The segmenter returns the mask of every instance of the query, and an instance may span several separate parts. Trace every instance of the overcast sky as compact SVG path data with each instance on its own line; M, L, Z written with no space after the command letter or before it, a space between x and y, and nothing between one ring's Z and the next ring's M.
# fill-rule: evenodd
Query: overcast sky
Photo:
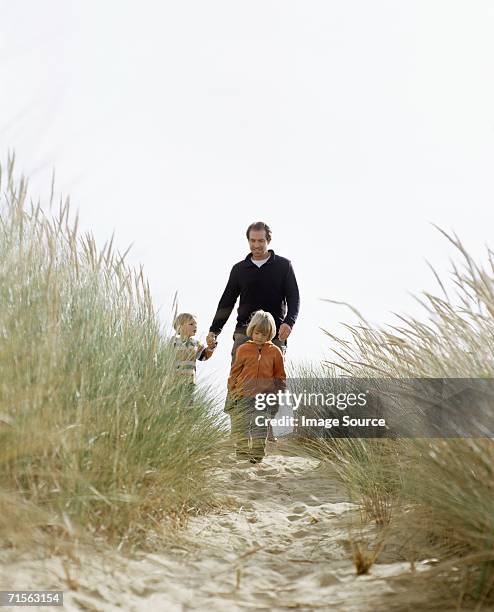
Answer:
M320 301L320 297L350 302L376 324L394 322L390 311L421 312L409 294L436 287L424 258L430 260L444 277L450 269L448 259L457 253L430 223L458 232L472 255L482 256L485 243L492 245L494 186L494 3L487 1L424 0L225 1L18 0L0 2L0 158L5 161L8 149L16 149L19 170L30 176L33 194L48 194L52 169L56 169L58 187L79 211L82 230L91 229L101 245L114 233L121 253L133 242L128 262L143 265L163 321L170 318L173 295L178 290L180 309L197 313L200 337L205 337L232 265L249 252L244 229L254 220L265 220L273 229L272 249L292 260L301 291L301 314L289 340L288 359L318 361L330 352L320 326L343 335L342 323L356 320L347 309ZM235 316L231 316L214 358L200 366L202 379L226 382Z

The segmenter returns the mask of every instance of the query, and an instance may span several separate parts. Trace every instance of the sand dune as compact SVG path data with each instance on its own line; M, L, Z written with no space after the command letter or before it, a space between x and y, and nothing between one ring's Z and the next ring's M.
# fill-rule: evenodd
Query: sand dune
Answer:
M347 501L345 493L334 476L313 459L291 455L289 447L280 442L273 454L269 455L261 467L238 463L232 459L231 464L216 472L219 488L235 502L236 508L211 515L191 518L185 532L167 551L160 554L143 553L131 559L118 554L106 555L82 554L82 563L63 568L61 559L36 560L28 557L14 558L3 552L2 588L59 588L65 590L65 610L120 610L181 612L188 610L227 612L238 610L329 610L356 611L385 609L394 589L389 582L388 577L410 572L408 563L375 564L367 576L356 576L352 560L352 535L359 516L355 505Z

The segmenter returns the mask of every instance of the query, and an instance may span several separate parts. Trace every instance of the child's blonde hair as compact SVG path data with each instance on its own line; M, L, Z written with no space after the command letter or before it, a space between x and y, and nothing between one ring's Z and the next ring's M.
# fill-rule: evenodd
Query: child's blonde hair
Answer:
M266 335L270 341L276 336L276 325L273 316L268 312L259 309L258 311L254 312L251 318L246 331L247 336L252 337L255 330L256 330Z
M183 326L189 322L196 319L195 315L188 313L181 313L176 316L174 321L173 326L175 330L178 334L182 334Z

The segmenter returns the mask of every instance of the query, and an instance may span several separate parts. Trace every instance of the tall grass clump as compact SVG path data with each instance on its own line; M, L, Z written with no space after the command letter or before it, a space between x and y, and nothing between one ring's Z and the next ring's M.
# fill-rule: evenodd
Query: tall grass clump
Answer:
M31 541L44 533L67 535L83 534L124 545L149 542L152 534L162 533L165 525L214 505L207 469L221 457L225 435L212 410L212 398L199 394L193 403L184 386L177 379L173 363L174 355L153 308L149 287L141 271L132 270L109 242L99 251L91 234L79 235L76 221L70 225L68 201L52 219L37 205L27 203L27 182L15 177L13 158L8 160L6 172L1 172L0 259L0 542L15 544L25 538Z
M360 502L364 516L379 525L388 524L395 495L401 488L400 474L395 468L400 459L394 439L348 437L348 429L341 426L325 429L319 425L311 426L307 425L296 428L296 442L317 458L332 461L352 500ZM326 362L325 365L309 363L290 364L288 368L288 388L295 393L304 394L305 399L298 408L296 416L301 420L302 415L314 418L342 418L346 411L333 406L317 404L317 395L327 398L349 393L357 393L366 389L365 377L351 377L348 372L339 371L335 364Z
M462 597L473 597L479 606L494 596L494 447L492 438L420 439L369 441L338 440L336 458L347 479L357 484L363 498L374 485L383 486L382 473L393 483L395 502L401 507L393 523L398 532L411 537L417 560L434 550L440 564L429 575L448 579L449 593L462 593ZM372 326L361 316L358 325L348 325L352 339L344 340L330 334L337 359L332 365L339 367L344 375L357 377L414 378L494 378L494 252L487 249L487 263L482 266L475 262L456 235L451 235L439 230L453 244L460 256L460 264L453 264L451 289L433 269L441 294L424 293L419 300L425 310L423 319L397 314L398 323L385 329ZM392 446L395 461L389 462L387 453L383 452L382 443ZM328 454L335 458L334 445L326 448ZM378 469L367 471L366 466L374 463ZM364 473L368 482L361 481Z

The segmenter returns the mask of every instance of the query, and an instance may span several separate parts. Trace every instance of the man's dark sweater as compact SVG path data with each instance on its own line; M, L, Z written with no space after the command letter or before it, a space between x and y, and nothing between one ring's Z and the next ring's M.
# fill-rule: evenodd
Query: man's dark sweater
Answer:
M276 254L270 249L270 259L260 267L253 263L250 254L242 261L234 265L230 273L229 279L218 306L210 331L218 335L229 318L238 296L240 297L237 320L236 330L244 332L250 317L254 311L262 309L272 314L276 323L277 333L282 323L287 323L291 328L297 319L299 308L299 292L294 272L290 261Z

